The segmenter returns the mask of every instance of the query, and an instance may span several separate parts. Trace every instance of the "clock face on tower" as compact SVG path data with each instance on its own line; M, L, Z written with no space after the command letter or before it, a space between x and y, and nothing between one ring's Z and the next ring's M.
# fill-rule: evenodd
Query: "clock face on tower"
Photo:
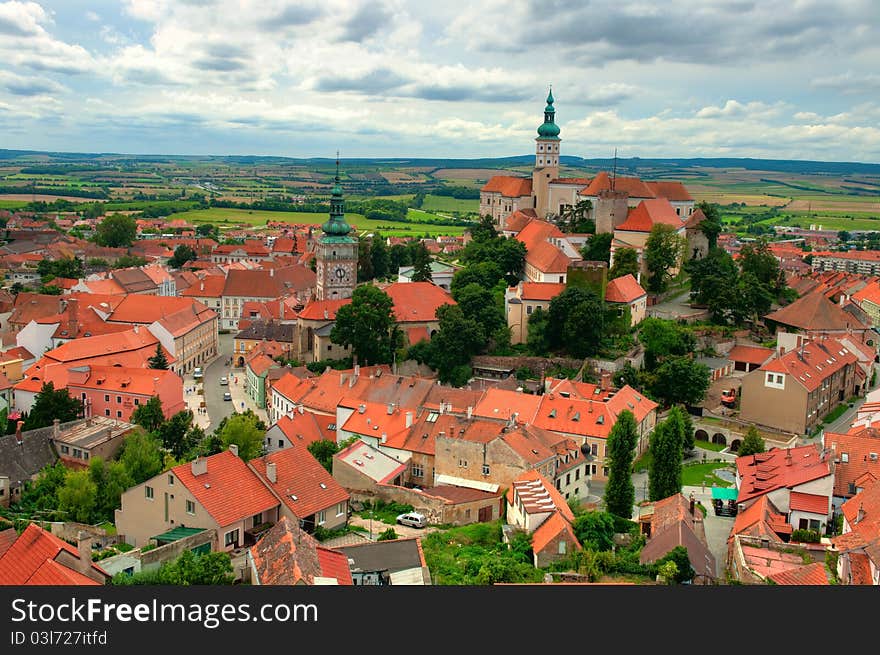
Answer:
M351 280L350 266L339 264L332 269L332 280L338 284L343 283L349 283Z

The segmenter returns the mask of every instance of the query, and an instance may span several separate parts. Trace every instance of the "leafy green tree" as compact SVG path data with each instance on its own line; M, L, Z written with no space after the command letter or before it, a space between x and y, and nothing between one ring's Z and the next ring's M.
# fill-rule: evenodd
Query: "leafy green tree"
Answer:
M767 287L774 296L778 296L786 286L784 272L780 269L778 261L769 248L769 242L764 236L755 241L746 243L741 247L739 255L739 263L743 273L751 273L759 282Z
M215 238L215 239L219 237L219 229L215 225L208 223L204 223L196 226L195 231L197 236L202 237L211 238Z
M239 457L246 461L262 455L265 435L265 430L259 430L256 419L244 414L233 414L218 435L224 449L228 449L229 445L234 444L238 446Z
M161 401L158 396L154 396L146 403L138 406L133 412L131 416L131 422L141 426L149 432L155 432L165 420Z
M574 233L595 233L595 222L590 218L593 206L591 200L581 200L573 205L569 205L561 214L559 218L559 224L560 228L563 232Z
M19 500L18 505L22 508L35 512L58 509L58 490L64 485L67 472L66 467L59 461L43 468L34 481L27 482Z
M182 268L187 262L196 260L198 258L197 254L193 248L185 244L180 244L175 248L173 256L168 261L168 265L172 268L178 269Z
M656 293L664 292L668 287L671 276L670 271L678 265L682 255L684 240L676 234L674 226L663 224L653 225L645 246L645 258L648 275L648 289Z
M676 429L669 421L665 420L657 424L650 438L650 451L652 456L648 467L649 483L649 500L654 501L666 498L681 491L682 479L682 447L681 436Z
M371 254L371 246L370 239L363 235L359 237L358 254L357 279L363 282L371 280L375 278Z
M608 274L608 279L610 280L630 274L638 279L640 267L639 266L638 253L635 249L629 248L617 248L614 253L614 260Z
M139 484L162 472L163 468L163 456L160 442L151 434L142 431L138 431L126 437L123 443L119 459L124 466L133 484Z
M592 290L582 287L569 287L560 294L551 300L548 311L549 318L547 332L550 347L564 349L574 357L583 358L598 351L604 332L604 308L599 298Z
M645 348L645 362L648 370L653 370L665 357L686 355L696 350L696 340L691 331L672 321L650 317L643 320L639 327L639 340Z
M390 270L390 260L388 248L385 240L380 234L376 233L371 239L370 254L374 276L379 279L385 278L392 273L397 274L397 269Z
M669 580L679 584L691 581L695 577L696 573L691 564L687 549L683 546L677 546L668 553L654 563L658 568L659 573ZM674 564L674 570L670 567L665 569L665 573L660 571L659 569L668 563Z
M695 405L702 401L709 386L710 372L707 366L697 362L689 357L682 356L666 359L653 373L654 379L651 389L653 397L667 405L677 404Z
M515 239L497 236L488 240L472 240L461 252L460 260L467 265L475 264L483 262L494 262L502 272L508 285L516 284L524 271L526 249L523 243Z
M426 246L420 242L418 247L415 249L413 259L413 269L412 282L418 282L425 281L429 282L433 281L431 269L431 256Z
M97 490L96 501L93 518L97 520L114 520L115 510L121 508L121 495L129 488L135 484L125 465L120 461L106 462L100 456L91 458L89 465L89 475Z
M401 343L401 332L397 326L392 298L383 291L372 285L361 285L354 290L351 303L340 308L337 313L335 324L331 332L331 340L335 343L352 348L352 352L363 364L382 364L391 362L395 352Z
M591 511L577 515L572 526L576 537L584 547L594 551L611 551L614 545L613 538L615 531L615 521L613 515L607 512Z
M91 478L89 470L81 470L79 471L69 471L66 476L64 484L57 492L59 505L58 509L66 514L75 521L83 523L90 522L98 502L98 488Z
M594 234L582 248L580 252L585 261L604 261L607 265L610 261L610 254L611 242L613 237L613 233L602 233L598 234Z
M333 457L339 450L337 443L333 441L321 439L311 443L306 447L312 455L327 471L332 473L332 467Z
M629 519L632 515L635 498L635 492L632 480L632 463L638 439L637 425L633 414L628 410L623 410L619 415L608 436L606 447L609 474L604 496L607 512Z
M707 201L702 201L696 205L703 213L705 217L699 224L700 231L706 236L710 249L717 247L717 239L723 228L720 211L718 205Z
M412 264L410 252L408 248L402 244L395 244L390 247L388 252L389 256L389 269L392 274L396 274L401 267L408 266Z
M751 455L765 452L766 448L764 440L753 424L748 429L745 436L742 441L738 451L739 456Z
M114 214L104 218L97 226L95 236L95 241L100 245L110 247L130 247L136 238L137 228L136 220L130 216L119 214Z
M144 571L134 574L118 573L112 577L111 584L122 586L147 585L172 585L181 586L204 585L231 585L235 580L229 552L211 552L196 554L187 550L176 560L163 564L158 570Z
M399 536L396 532L395 527L389 527L378 535L377 540L378 541L396 540Z
M458 290L458 296L455 298L463 313L466 318L474 320L482 326L487 334L491 334L499 328L507 326L503 311L495 302L492 292L476 283L472 283Z
M113 269L118 269L138 267L146 265L148 262L146 258L135 255L124 255L117 258L113 265Z
M486 242L494 240L498 235L494 220L490 215L482 216L477 225L470 228L470 233L473 240L474 241Z
M67 257L62 259L52 260L44 259L39 262L37 270L45 282L49 282L52 278L59 277L73 279L79 279L83 276L84 268L83 261L76 257Z
M43 284L37 289L37 293L44 295L62 295L63 289L57 285L49 284Z
M168 370L168 362L161 345L161 343L157 343L156 349L156 353L148 360L149 368L153 369L164 370Z
M175 459L180 459L197 444L188 441L186 437L189 433L189 429L193 421L193 414L191 410L183 410L176 413L167 420L163 421L156 430L157 437L161 440L164 448L170 452Z
M31 430L52 425L55 418L59 419L61 423L72 421L82 416L83 410L83 404L79 399L70 397L67 388L55 390L53 382L44 382L40 391L35 395L34 403L30 412L27 416L23 428L25 430Z
M456 305L444 305L436 310L440 328L430 341L429 365L438 371L438 376L441 382L449 382L454 378L460 385L472 357L484 349L487 342L487 336L482 326L474 320L465 317L460 307Z
M848 242L851 238L851 233L845 230L838 231L838 240L843 243Z
M504 275L500 268L495 262L487 261L469 265L457 271L453 276L450 288L451 294L458 303L458 292L463 288L471 284L477 284L485 289L490 290L496 287L500 281L504 280Z
M774 298L772 291L768 286L760 282L754 274L748 271L744 271L739 278L736 288L736 297L739 301L738 307L740 316L749 317L756 323L761 316L765 315L770 311Z
M550 340L548 334L550 318L547 312L542 307L537 307L529 317L528 322L528 347L530 352L537 356L545 356L549 353L550 345Z
M683 449L686 453L695 449L695 431L691 415L682 407L676 407L680 412L684 428L684 434Z

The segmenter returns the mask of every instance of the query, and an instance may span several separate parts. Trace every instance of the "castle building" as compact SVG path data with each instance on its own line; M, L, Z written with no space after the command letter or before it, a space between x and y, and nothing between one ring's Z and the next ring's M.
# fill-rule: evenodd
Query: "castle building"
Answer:
M322 225L322 233L318 239L315 252L317 281L316 294L318 300L329 300L351 298L357 282L358 240L349 234L352 229L345 219L344 201L339 176L339 162L337 158L335 183L332 189L330 215L329 220Z

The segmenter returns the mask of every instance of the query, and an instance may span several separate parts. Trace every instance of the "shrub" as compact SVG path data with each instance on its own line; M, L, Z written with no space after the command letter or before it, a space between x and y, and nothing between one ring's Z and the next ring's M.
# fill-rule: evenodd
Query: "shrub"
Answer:
M399 535L396 532L394 528L389 528L384 531L378 535L377 540L378 541L393 540L397 539Z
M820 535L818 531L812 530L797 529L792 532L791 541L805 543L820 543Z

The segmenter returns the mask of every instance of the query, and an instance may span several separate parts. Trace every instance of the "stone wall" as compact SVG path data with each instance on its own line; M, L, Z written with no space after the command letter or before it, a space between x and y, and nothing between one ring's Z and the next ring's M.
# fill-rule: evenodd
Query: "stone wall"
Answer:
M492 507L492 521L501 516L501 497L490 498L467 502L455 503L445 498L435 496L409 488L392 485L376 485L373 491L351 491L351 500L354 502L378 499L388 503L394 502L413 506L415 511L425 515L429 524L444 524L463 525L477 522L480 508Z
M219 541L215 530L204 530L204 531L165 545L144 552L139 548L102 560L97 564L111 575L118 573L130 568L134 573L158 569L162 564L175 560L187 550L191 550L206 543L210 543L212 552L218 550Z

